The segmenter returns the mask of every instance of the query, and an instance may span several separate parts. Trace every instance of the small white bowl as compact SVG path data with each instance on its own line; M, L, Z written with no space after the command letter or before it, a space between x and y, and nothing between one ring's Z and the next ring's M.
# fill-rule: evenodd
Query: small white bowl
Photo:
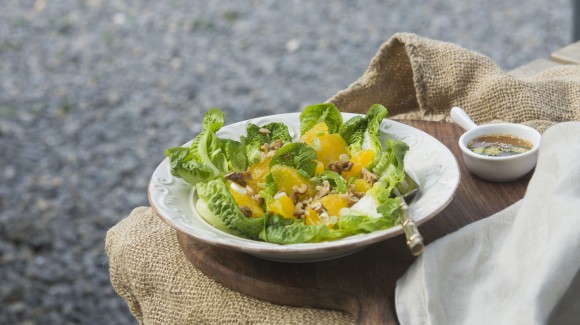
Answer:
M470 171L480 178L487 180L500 182L514 180L523 177L535 167L537 160L540 144L541 134L536 130L530 127L524 125L512 123L503 123L480 125L475 124L461 108L457 107L453 107L451 111L451 119L467 131L459 138L459 146L462 152L464 162ZM532 149L523 153L505 157L500 157L486 156L475 153L468 148L469 143L476 138L485 135L510 135L522 138L528 141L532 144Z

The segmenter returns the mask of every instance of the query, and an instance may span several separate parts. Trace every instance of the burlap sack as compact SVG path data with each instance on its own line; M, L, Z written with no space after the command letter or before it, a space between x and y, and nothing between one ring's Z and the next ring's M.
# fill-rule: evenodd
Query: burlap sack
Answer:
M561 66L527 79L517 79L504 72L487 57L451 44L422 38L412 34L397 34L382 46L361 78L329 100L337 105L342 111L363 112L372 104L380 103L389 108L389 117L437 120L448 120L449 109L453 106L463 107L477 123L505 121L527 124L542 131L557 122L580 119L580 66ZM113 287L127 303L131 312L142 324L219 324L240 323L263 324L339 324L354 323L352 317L341 312L281 306L261 301L227 289L205 276L191 265L181 252L173 230L159 219L150 208L142 207L135 210L107 233L106 248L110 261L110 274Z
M571 65L554 68L527 79L518 79L501 70L492 60L485 56L449 43L426 39L413 34L397 34L382 46L363 75L346 89L336 94L330 101L336 104L341 110L349 112L363 112L374 103L380 103L389 109L389 117L449 121L448 113L452 106L461 106L477 124L500 121L520 123L534 127L542 131L554 123L580 119L580 65Z
M140 207L133 210L130 215L107 232L106 249L109 257L111 281L115 290L127 303L132 314L143 324L297 324L322 324L342 324L353 323L352 317L347 314L333 311L275 305L249 297L224 287L204 275L189 262L181 251L173 229L168 226L148 207Z

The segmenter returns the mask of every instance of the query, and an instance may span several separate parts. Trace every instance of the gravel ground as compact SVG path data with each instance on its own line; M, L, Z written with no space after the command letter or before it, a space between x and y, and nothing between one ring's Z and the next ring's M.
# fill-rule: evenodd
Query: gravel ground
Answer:
M412 32L426 37L453 42L491 57L506 70L540 57L548 58L550 52L571 42L571 0L382 1L236 1L54 0L5 0L0 11L0 237L0 324L132 324L137 323L110 285L104 243L105 232L137 206L147 205L146 190L150 174L163 158L165 148L186 142L200 129L200 117L207 108L216 107L225 111L227 124L260 115L301 110L306 104L320 102L347 86L362 73L382 42L397 32Z

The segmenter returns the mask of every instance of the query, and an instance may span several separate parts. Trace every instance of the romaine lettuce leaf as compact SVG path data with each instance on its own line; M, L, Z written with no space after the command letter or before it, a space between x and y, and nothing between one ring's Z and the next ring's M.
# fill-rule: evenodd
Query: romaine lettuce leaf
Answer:
M355 204L352 207L341 210L338 226L342 228L344 232L348 233L349 235L367 232L372 232L377 230L390 228L395 225L401 213L400 204L400 197L391 198L386 194L387 190L379 183L375 183L371 189Z
M265 201L268 205L273 199L273 198L276 194L278 192L276 184L274 181L271 173L270 173L266 176L265 181L265 187L261 192L260 190L259 194Z
M228 166L228 171L233 171L238 172L246 170L248 166L245 149L243 145L239 142L234 140L228 139L222 139L222 146Z
M248 124L246 130L246 136L242 136L241 139L242 144L245 148L248 161L250 165L261 161L263 153L261 149L264 144L272 145L276 140L280 140L283 143L287 143L293 141L289 133L288 128L284 123L278 122L273 122L262 126L251 123ZM267 132L260 132L261 128L269 131Z
M358 143L362 144L363 135L366 130L367 123L367 119L362 116L358 115L346 121L340 128L339 133L347 143L354 148L354 145ZM360 150L353 151L353 153Z
M275 215L268 215L265 230L259 238L268 242L280 244L289 244L311 242L319 242L327 240L332 240L344 237L343 231L328 228L326 225L306 225L303 219L285 219Z
M318 123L325 122L328 127L330 133L337 133L342 125L343 121L342 115L338 108L333 103L323 103L321 104L311 105L306 107L300 115L300 135L302 135L313 127Z
M196 203L196 209L206 221L215 227L223 231L239 236L251 239L258 239L260 232L264 230L265 221L265 217L257 218L250 218L245 216L236 204L233 198L229 192L226 184L223 179L217 178L206 182L198 183L196 186L197 193L199 198Z
M340 134L345 140L349 146L349 151L353 154L364 149L371 149L375 154L375 162L382 150L379 138L379 130L380 124L385 116L387 115L387 109L383 106L379 104L374 104L369 109L367 113L364 117L358 116L350 119L343 124L339 131Z
M381 154L378 160L371 170L375 174L380 177L378 183L382 183L380 187L373 186L370 191L378 191L376 190L386 191L383 193L375 193L375 196L380 197L389 197L392 190L395 186L405 178L404 163L404 157L409 148L407 144L401 141L394 139L387 139L385 145L385 149Z
M221 141L215 134L216 131L220 129L223 124L223 113L216 109L211 109L204 114L204 118L202 124L202 132L196 136L189 147L189 149L193 156L193 159L198 162L206 165L214 171L214 175L218 175L224 167L225 159L223 152L221 149Z
M208 130L214 132L218 131L223 125L224 123L224 117L223 113L219 110L215 108L212 108L206 112L202 121L202 130Z
M213 170L209 167L192 159L192 156L188 148L180 147L166 149L166 155L169 157L171 174L177 177L181 178L190 183L193 184L210 179L214 176Z
M344 193L348 192L348 186L347 182L342 176L335 172L333 171L327 170L317 175L316 178L321 182L325 180L329 181L329 183L333 190L339 193Z
M270 168L275 165L284 165L292 167L305 174L308 179L313 176L317 166L317 161L316 163L317 156L316 152L312 147L300 142L286 144L277 151L270 162Z
M202 125L202 130L192 141L186 152L181 148L170 148L165 151L170 160L171 174L177 177L180 177L194 184L200 181L204 181L229 171L229 162L223 147L223 141L216 136L215 132L223 126L223 113L217 109L213 108L204 114ZM239 162L234 163L237 166Z
M374 205L378 216L370 215L362 215L356 214L357 209L354 205L349 211L351 214L342 215L339 219L338 226L346 233L350 235L361 233L368 233L383 229L387 229L395 225L401 212L400 207L400 198L387 198L381 205Z

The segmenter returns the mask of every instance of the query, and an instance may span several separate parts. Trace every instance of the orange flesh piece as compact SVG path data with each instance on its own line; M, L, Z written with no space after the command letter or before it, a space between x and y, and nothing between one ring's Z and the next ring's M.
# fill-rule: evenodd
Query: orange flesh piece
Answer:
M318 213L314 210L312 208L308 207L305 212L305 224L308 225L315 225L320 223L320 221Z
M268 211L274 214L280 215L284 218L294 218L294 213L295 207L290 197L285 195L281 195L273 200L268 206Z
M329 216L338 216L341 209L348 206L348 196L343 194L330 194L319 199L319 201L327 212Z
M251 217L259 218L263 216L264 212L263 210L256 200L254 200L248 192L241 186L230 181L228 181L228 189L238 207L244 206L250 209L252 213Z
M348 171L342 172L342 176L347 180L351 177L360 178L362 170L362 168L369 166L372 162L374 158L374 152L369 149L365 149L356 153L350 160L353 164L352 170Z
M269 165L271 158L265 158L263 161L250 166L249 170L252 179L247 181L247 185L248 185L253 189L255 193L257 193L264 188L265 180L269 172Z
M273 165L270 171L275 184L276 184L278 191L282 191L288 196L292 195L294 186L297 186L299 188L306 186L307 190L305 194L307 196L314 196L316 193L316 188L313 182L299 174L298 170L289 166L281 165Z
M311 129L302 135L301 140L315 149L319 161L322 162L325 167L332 162L340 160L340 156L344 154L348 155L348 146L345 140L338 133L330 134L328 130L328 126L323 122L317 124Z

